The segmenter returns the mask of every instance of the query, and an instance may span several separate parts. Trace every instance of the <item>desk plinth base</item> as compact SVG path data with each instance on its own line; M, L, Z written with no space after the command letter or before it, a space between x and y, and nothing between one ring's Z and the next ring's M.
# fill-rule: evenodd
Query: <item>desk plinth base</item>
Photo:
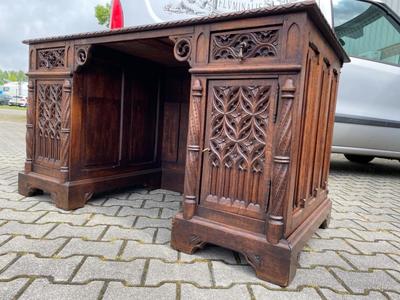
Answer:
M74 181L62 182L54 178L44 175L32 172L28 173L19 173L18 188L18 192L22 195L29 197L44 191L50 193L52 199L57 207L66 210L72 210L80 208L84 206L86 202L90 200L94 193L98 193L136 185L139 185L151 188L157 188L160 186L161 174L161 169L151 169L149 170L138 171L109 176Z
M228 248L235 251L242 253L248 262L255 270L257 276L261 279L284 287L289 285L296 273L298 258L301 250L312 235L319 227L326 228L329 222L331 207L331 201L327 198L287 239L283 239L276 245L270 244L266 239L265 235L254 233L229 226L196 216L189 220L185 220L182 213L178 213L174 218L172 224L172 228L171 247L177 250L189 254L193 254L196 250L200 249L209 243Z

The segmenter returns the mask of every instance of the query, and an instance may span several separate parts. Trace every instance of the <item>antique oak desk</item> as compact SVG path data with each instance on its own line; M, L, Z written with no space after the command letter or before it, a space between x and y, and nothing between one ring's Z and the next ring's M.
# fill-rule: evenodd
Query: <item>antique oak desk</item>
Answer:
M308 239L319 226L327 226L331 209L327 184L338 79L341 66L348 59L314 1L284 6L117 30L25 41L29 46L29 97L27 117L26 158L25 171L19 175L19 193L28 196L41 191L49 192L57 207L69 210L84 206L94 193L139 184L154 188L164 188L183 192L183 211L173 219L171 247L190 254L208 242L242 252L260 278L285 286L294 277L298 254Z

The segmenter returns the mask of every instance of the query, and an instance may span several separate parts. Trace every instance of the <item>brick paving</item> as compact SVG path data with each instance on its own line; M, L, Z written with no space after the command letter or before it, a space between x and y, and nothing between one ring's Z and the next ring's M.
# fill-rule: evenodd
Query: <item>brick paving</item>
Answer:
M181 198L179 194L161 190L151 191L136 189L102 195L94 198L84 208L71 212L60 211L52 204L49 195L26 198L17 194L17 172L23 168L25 147L24 142L25 126L19 119L15 122L0 121L0 299L279 299L400 299L400 162L377 159L367 166L356 165L347 161L340 155L333 155L330 180L330 195L333 202L332 222L329 229L318 230L300 256L298 273L292 284L285 289L257 279L253 271L239 254L216 246L210 246L192 256L176 252L169 247L170 233L170 218L179 210Z

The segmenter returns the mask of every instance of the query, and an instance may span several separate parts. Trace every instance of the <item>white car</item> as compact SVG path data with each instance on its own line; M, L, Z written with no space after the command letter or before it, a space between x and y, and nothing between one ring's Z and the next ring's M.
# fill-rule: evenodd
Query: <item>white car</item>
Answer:
M345 0L333 0L333 26L340 41L351 58L351 63L345 64L342 71L336 113L333 147L332 152L342 153L351 161L366 163L377 157L400 159L400 18L389 7L377 1Z
M17 97L13 97L8 101L8 105L10 106L14 106L25 107L27 106L27 98L25 97L21 97L15 96Z
M19 99L18 102L18 106L23 107L27 107L27 98L25 97L23 97Z

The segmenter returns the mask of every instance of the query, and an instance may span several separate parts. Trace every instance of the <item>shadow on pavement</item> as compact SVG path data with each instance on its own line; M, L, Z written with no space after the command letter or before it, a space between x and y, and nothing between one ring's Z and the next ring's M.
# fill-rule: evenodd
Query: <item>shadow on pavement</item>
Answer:
M367 164L362 164L350 162L341 155L334 154L332 156L330 170L335 173L346 173L350 172L352 173L367 174L365 173L389 177L396 177L400 178L400 162L397 160L382 159L376 158L371 162Z

